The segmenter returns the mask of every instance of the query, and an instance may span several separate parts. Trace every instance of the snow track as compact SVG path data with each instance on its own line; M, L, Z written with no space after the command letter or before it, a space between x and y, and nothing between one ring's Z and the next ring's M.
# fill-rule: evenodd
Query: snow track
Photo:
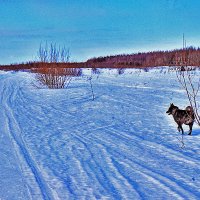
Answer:
M18 85L12 84L11 86L9 79L3 83L4 87L2 93L2 104L5 112L5 116L6 132L9 136L12 142L15 149L16 156L19 162L19 165L23 174L23 179L26 184L27 188L29 192L30 198L37 199L53 199L53 198L45 181L41 175L41 173L33 158L29 152L27 147L23 139L23 135L20 127L13 114L12 109L8 106L12 104L12 99L15 99L17 91L19 90Z
M141 74L133 72L119 76L104 74L100 75L98 79L92 78L96 99L91 101L90 83L81 78L74 79L67 90L34 89L31 85L33 79L32 75L25 73L4 73L0 74L1 108L2 116L0 120L2 136L9 145L10 150L9 154L13 162L9 161L9 165L16 168L16 177L12 177L17 184L16 188L11 190L16 199L116 199L200 199L200 170L199 166L200 156L199 151L200 135L198 129L194 129L193 137L184 136L186 149L180 149L177 138L178 134L175 125L165 113L169 102L179 103L180 99L184 99L184 92L180 93L180 89L175 86L175 76L170 74L159 74L155 71ZM8 155L6 151L7 146L3 145L4 152ZM14 195L17 190L21 191L18 196ZM0 191L0 198L6 198ZM0 136L0 142L4 145L3 141ZM181 102L184 106L187 102Z

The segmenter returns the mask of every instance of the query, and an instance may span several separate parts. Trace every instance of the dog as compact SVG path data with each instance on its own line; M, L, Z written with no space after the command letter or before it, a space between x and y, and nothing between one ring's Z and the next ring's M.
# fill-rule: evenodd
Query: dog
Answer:
M172 115L174 119L174 120L178 125L178 131L180 132L181 129L183 135L184 133L182 126L183 124L188 125L189 125L190 130L189 131L188 135L191 135L195 117L194 114L193 108L191 106L187 106L185 110L182 110L180 109L172 103L169 108L166 112L168 115Z

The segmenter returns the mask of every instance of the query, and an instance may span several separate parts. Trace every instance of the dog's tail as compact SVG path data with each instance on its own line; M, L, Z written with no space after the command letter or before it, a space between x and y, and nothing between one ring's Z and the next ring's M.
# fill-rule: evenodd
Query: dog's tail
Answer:
M189 116L193 117L191 118L194 119L195 118L194 113L194 111L192 107L191 106L187 106L186 109L185 109Z

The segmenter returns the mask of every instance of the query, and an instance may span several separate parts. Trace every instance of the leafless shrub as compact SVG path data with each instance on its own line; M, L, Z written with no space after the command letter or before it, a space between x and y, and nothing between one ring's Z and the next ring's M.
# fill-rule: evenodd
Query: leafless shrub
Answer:
M175 63L178 64L178 63L182 66L180 67L176 67L176 74L178 82L179 82L186 92L190 105L193 109L196 122L200 127L200 121L199 106L198 99L197 99L200 86L200 80L195 72L196 68L191 66L190 65L194 59L194 54L193 56L192 52L190 48L189 51L185 51L185 53L180 56L179 57L176 53ZM183 33L183 52L186 48L186 41Z
M92 73L95 74L99 75L100 74L100 70L97 68L92 68Z
M117 71L118 71L118 75L120 75L124 74L125 70L125 68L118 68Z
M187 66L183 66L181 67L177 67L176 70L176 74L178 82L179 82L186 92L188 100L189 100L190 105L193 109L194 111L195 119L198 125L200 126L200 120L199 107L199 103L197 97L198 97L198 93L200 88L200 78L196 77L197 74L196 74L194 70L191 70L191 68Z
M41 85L46 86L50 89L60 89L68 87L69 84L72 78L73 77L82 75L81 74L81 69L75 68L41 68L36 70L36 79Z
M42 68L38 68L31 71L36 72L36 78L39 82L41 84L46 86L51 89L65 88L67 84L67 86L68 86L73 76L79 76L81 71L80 69L59 67L55 64L60 63L67 63L69 60L70 55L69 53L69 49L66 49L65 46L61 47L59 46L55 43L52 43L48 44L47 42L44 44L41 43L38 51L37 54L39 61L41 62ZM52 66L48 67L48 65L50 62Z

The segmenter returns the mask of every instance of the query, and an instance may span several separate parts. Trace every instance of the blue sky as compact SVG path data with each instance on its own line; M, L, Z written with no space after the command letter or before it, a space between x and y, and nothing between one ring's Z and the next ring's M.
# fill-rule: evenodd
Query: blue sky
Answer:
M71 56L71 61L84 61L91 57L117 54L124 53L134 53L139 51L160 50L179 48L182 46L182 34L185 33L188 45L200 46L200 28L199 24L200 14L200 0L194 0L119 0L62 0L56 1L50 0L36 1L18 0L0 0L0 59L0 64L6 64L31 60L35 60L40 43L46 41L56 43L70 48Z

